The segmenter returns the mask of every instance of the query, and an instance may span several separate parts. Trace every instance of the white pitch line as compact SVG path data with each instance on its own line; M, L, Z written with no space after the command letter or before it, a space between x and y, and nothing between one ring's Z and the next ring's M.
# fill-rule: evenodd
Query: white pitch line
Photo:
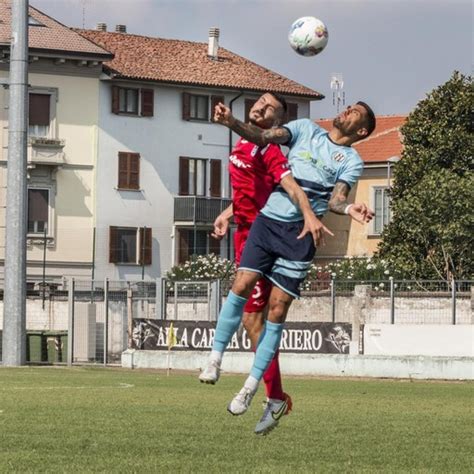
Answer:
M81 386L61 386L39 387L17 387L1 388L0 391L19 390L81 390L86 389L93 390L114 389L118 389L116 388L122 389L133 388L134 386L133 384L119 383L118 386L105 386L101 387Z

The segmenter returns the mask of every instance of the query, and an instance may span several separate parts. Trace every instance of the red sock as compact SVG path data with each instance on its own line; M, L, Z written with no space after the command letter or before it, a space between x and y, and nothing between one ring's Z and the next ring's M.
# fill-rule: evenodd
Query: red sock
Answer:
M266 394L268 398L283 400L284 396L279 365L279 351L277 351L274 356L269 366L263 376L263 378L265 385Z

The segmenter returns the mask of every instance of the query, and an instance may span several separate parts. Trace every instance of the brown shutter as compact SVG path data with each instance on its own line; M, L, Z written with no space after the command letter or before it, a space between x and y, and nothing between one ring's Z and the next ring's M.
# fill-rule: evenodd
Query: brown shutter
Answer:
M220 256L220 249L221 241L213 238L210 234L209 237L209 253L212 253L218 256Z
M210 197L221 197L221 161L212 159L210 162Z
M212 95L211 98L210 122L214 122L214 112L215 108L218 103L224 103L224 96L220 96Z
M139 190L140 163L140 154L136 153L129 153L129 168L128 185L130 189Z
M298 118L298 104L292 103L288 103L288 107L287 114L288 122L293 120L297 120Z
M143 227L139 229L139 240L140 244L139 255L139 265L151 265L152 261L152 229L147 227Z
M253 99L245 99L245 107L244 118L244 122L247 122L249 119L249 114L250 110L255 103L257 101Z
M191 234L189 230L185 229L181 229L177 232L179 233L179 237L178 260L178 264L182 264L189 259L190 251L190 238Z
M118 236L117 227L114 227L110 226L109 229L109 263L117 263L118 261Z
M189 195L189 159L182 157L180 157L179 164L179 195Z
M126 189L128 186L128 171L129 167L128 152L119 152L118 157L118 189Z
M111 91L112 89L112 113L117 114L119 114L119 89L121 89L117 86L112 86Z
M190 94L184 92L182 95L182 116L183 120L190 120Z
M141 89L141 115L145 117L152 117L154 114L154 89Z
M50 124L50 104L51 96L48 94L35 94L31 93L29 96L29 125L39 125L44 126Z

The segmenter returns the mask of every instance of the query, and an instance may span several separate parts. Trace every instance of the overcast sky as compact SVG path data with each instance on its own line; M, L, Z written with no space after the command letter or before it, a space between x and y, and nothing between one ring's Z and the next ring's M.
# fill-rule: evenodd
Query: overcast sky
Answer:
M378 115L407 114L431 89L447 80L455 69L470 75L472 68L472 32L473 16L471 0L168 0L30 0L30 4L69 26L92 28L99 22L107 23L109 31L113 31L116 24L126 24L129 33L168 38L207 42L209 27L218 26L221 31L220 45L230 50L322 93L327 97L322 101L313 103L311 112L312 118L329 117L335 115L330 86L331 73L342 73L347 104L362 99L372 105ZM313 58L298 56L289 46L287 40L288 30L293 21L302 16L315 16L324 21L329 31L329 43L324 52Z

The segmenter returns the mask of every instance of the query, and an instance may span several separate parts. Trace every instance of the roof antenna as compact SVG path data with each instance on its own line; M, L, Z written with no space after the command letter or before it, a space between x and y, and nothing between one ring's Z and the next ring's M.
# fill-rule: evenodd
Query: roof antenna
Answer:
M85 29L85 25L86 7L86 0L82 0L82 29Z
M333 93L333 105L336 105L337 114L339 114L340 104L345 105L345 93L343 90L344 84L343 77L341 73L333 73L331 77L331 81L330 86Z

